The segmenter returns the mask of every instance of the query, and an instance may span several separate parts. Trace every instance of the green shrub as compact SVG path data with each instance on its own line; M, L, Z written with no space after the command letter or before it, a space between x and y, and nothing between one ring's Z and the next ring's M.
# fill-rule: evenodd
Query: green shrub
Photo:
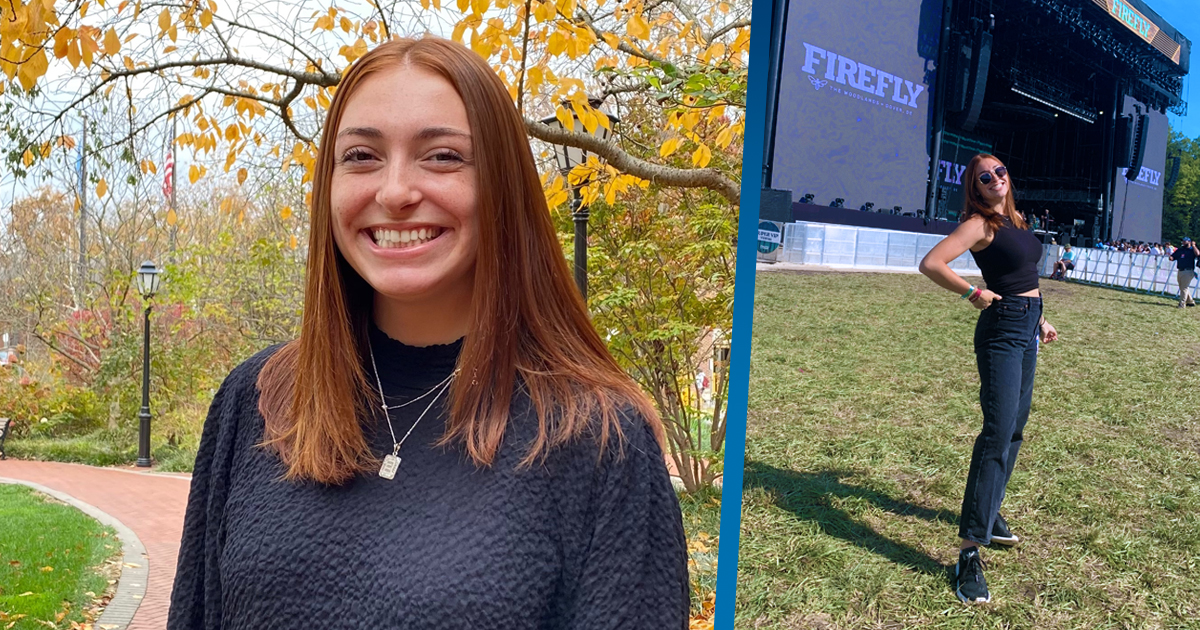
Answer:
M7 372L0 376L0 417L13 418L13 436L48 437L66 437L89 433L104 426L104 415L100 411L101 406L95 394L90 390L70 385L54 379L39 379Z
M89 434L72 438L28 437L15 437L6 444L6 451L9 456L20 459L26 459L80 463L99 466L127 465L135 462L137 457L137 434L122 431L100 430Z

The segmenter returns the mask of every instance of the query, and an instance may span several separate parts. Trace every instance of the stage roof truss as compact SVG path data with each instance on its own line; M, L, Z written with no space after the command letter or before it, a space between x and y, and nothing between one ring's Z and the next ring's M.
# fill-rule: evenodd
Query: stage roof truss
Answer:
M1159 110L1186 108L1182 95L1182 76L1187 73L1158 49L1135 35L1119 23L1103 14L1095 16L1106 18L1102 23L1089 17L1081 7L1058 0L1023 0L1057 21L1063 29L1060 40L1068 44L1061 49L1070 49L1069 41L1082 36L1094 50L1113 61L1110 71L1129 86L1131 95ZM1038 20L1029 23L1040 31L1048 25Z

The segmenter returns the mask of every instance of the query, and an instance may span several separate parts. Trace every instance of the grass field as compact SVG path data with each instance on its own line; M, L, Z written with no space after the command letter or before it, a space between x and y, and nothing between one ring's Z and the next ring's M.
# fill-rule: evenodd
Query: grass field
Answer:
M770 272L757 274L736 616L738 628L889 628L1200 629L1200 308L1180 310L1168 299L1043 279L1047 318L1059 329L1060 341L1041 349L1031 420L1002 511L1023 544L1011 550L984 550L993 603L970 607L956 600L951 584L958 543L957 521L972 445L982 423L972 340L977 311L920 275Z
M109 580L97 569L121 550L114 532L74 508L50 499L24 486L0 484L0 627L13 630L30 630L38 628L66 628L88 620L86 613L105 592Z

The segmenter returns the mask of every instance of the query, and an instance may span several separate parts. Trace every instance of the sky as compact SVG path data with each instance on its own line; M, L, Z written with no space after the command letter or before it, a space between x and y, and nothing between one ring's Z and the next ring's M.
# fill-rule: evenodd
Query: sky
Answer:
M1181 131L1186 137L1193 138L1200 137L1200 103L1195 99L1200 99L1200 82L1193 76L1200 72L1200 13L1196 9L1196 0L1145 0L1148 5L1172 26L1178 30L1191 41L1192 51L1190 58L1190 74L1184 80L1183 97L1188 103L1187 116L1183 117L1168 113L1172 129Z

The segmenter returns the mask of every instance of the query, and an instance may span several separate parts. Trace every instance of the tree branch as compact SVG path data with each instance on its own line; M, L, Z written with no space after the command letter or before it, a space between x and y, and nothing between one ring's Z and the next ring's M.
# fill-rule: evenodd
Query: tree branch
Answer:
M710 43L730 31L751 26L751 20L747 19L741 19L730 23L715 30L705 38Z
M706 188L719 193L735 206L739 204L740 184L714 168L684 169L654 164L628 154L612 143L581 133L560 130L529 119L525 119L527 133L534 138L550 143L575 147L595 154L604 159L613 167L620 171L657 184L685 188Z

